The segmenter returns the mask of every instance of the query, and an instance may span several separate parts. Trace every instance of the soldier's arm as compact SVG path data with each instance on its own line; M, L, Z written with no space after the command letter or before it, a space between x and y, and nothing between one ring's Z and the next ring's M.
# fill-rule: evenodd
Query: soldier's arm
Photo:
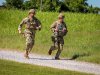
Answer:
M52 27L50 27L53 32L55 31L57 23L55 22L50 26Z
M36 29L39 30L41 30L42 26L41 22L39 22L41 21L37 19L37 24L38 24Z
M42 27L42 26L41 22L38 20L38 27L40 31Z
M64 23L66 31L67 33L68 31L66 23Z
M22 32L21 29L22 31L22 26L26 23L24 22L26 21L22 20L18 27L18 28L19 33L23 33Z

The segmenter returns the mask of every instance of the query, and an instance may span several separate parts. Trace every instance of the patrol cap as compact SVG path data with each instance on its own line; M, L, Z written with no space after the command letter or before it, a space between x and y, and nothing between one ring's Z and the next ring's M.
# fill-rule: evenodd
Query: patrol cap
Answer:
M58 16L59 20L60 18L64 19L65 17L63 13L60 13Z
M30 14L31 13L35 13L35 9L30 9L28 13Z

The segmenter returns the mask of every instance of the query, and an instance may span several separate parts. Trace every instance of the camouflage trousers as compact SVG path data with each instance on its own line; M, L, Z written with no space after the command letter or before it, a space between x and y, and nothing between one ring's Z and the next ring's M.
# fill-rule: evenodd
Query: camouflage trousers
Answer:
M59 58L60 55L63 49L64 41L63 37L58 37L52 36L51 38L54 45L52 46L51 47L52 52L54 50L58 50L55 56L55 58Z
M35 32L25 32L26 43L26 47L25 50L32 50L33 46L34 46L35 38Z
M63 46L64 45L64 41L63 37L59 37L51 36L52 42L56 45L58 45L58 43Z

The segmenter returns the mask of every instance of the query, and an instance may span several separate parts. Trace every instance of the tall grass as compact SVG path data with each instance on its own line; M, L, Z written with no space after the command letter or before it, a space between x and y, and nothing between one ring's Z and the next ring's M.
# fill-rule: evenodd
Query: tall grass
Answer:
M95 14L91 14L73 13L64 13L65 15L65 22L67 23L68 29L68 33L66 37L64 37L65 41L64 49L61 56L64 57L68 58L69 57L77 56L77 60L87 61L89 62L100 63L100 55L99 57L100 51L100 38L99 40L100 34L100 15ZM18 26L22 19L26 17L27 17L28 11L16 10L9 10L3 9L1 10L0 11L0 48L13 49L24 50L25 42L25 38L18 34ZM38 30L37 32L35 40L35 45L32 51L36 53L48 54L47 53L47 52L52 43L50 37L52 34L51 29L50 31L50 26L53 22L57 20L57 17L59 13L55 12L37 12L36 15L37 19L38 17L42 23L42 30L39 32Z

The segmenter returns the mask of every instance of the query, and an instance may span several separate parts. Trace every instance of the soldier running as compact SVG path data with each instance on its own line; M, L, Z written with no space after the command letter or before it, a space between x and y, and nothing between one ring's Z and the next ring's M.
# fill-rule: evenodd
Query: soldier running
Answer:
M64 41L63 37L67 34L68 30L67 32L67 27L64 21L64 17L65 17L61 12L58 17L58 20L54 22L51 26L51 30L53 31L53 34L51 38L53 43L53 46L51 46L48 52L50 56L52 53L52 51L56 50L57 48L58 50L55 57L56 61L57 60L61 59L59 57L63 49Z
M35 36L36 30L41 30L41 23L35 16L36 13L34 9L30 9L29 14L28 12L28 17L24 18L21 23L20 23L18 28L19 34L23 34L25 35L26 41L26 45L24 57L27 58L29 58L29 53L32 49L35 41ZM25 29L24 33L22 33L22 26L25 25Z

